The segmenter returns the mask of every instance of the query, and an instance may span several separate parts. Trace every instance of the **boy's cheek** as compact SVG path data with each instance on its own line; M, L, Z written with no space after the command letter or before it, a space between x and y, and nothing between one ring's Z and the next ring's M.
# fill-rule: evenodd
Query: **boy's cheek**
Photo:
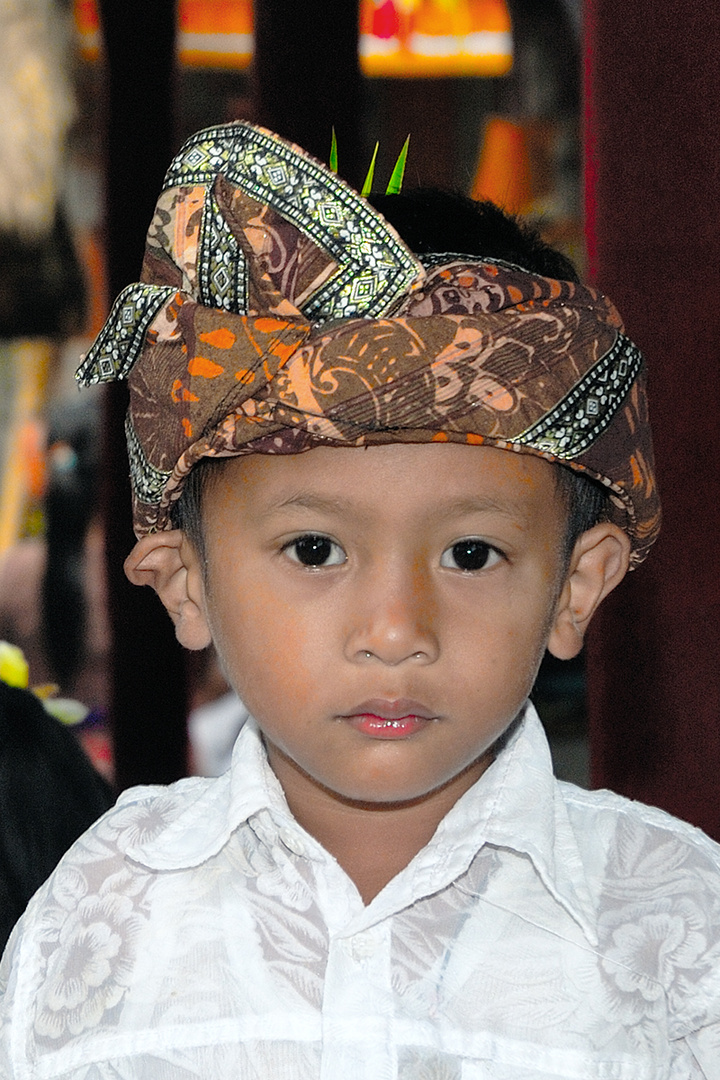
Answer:
M287 601L272 590L256 584L249 587L246 594L234 603L226 599L211 613L215 642L236 690L250 708L254 700L292 697L298 707L312 700L313 673L305 662L305 650L313 632L303 616L288 606Z

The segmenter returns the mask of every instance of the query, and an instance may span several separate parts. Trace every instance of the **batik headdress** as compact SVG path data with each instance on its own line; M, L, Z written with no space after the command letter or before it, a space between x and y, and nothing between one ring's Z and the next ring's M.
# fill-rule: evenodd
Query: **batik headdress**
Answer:
M642 359L610 301L592 288L539 276L502 262L455 254L416 258L372 206L325 166L270 132L242 122L201 131L187 142L170 167L149 232L140 282L124 289L77 375L83 384L128 378L131 393L127 429L137 535L170 527L170 510L191 468L200 458L255 453L298 453L316 446L356 446L394 442L483 444L544 457L595 478L608 488L615 519L631 536L633 565L642 561L660 528Z

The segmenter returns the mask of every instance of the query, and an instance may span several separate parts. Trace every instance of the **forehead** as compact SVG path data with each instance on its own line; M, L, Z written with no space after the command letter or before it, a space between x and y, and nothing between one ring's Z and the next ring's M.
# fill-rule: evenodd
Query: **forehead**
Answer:
M415 514L422 517L444 514L448 509L491 510L516 518L521 523L561 516L563 504L557 490L557 467L540 458L489 447L454 444L407 444L403 443L356 448L319 447L297 455L255 455L228 459L205 506L208 511L239 504L253 513L268 514L284 508L319 508L382 516Z

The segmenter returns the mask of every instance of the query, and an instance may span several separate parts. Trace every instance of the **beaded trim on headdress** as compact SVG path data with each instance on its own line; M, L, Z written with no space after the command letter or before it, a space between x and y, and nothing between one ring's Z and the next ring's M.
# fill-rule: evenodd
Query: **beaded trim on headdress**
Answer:
M203 457L259 453L298 453L317 445L354 446L392 442L455 441L537 454L592 476L608 488L615 518L631 537L633 564L640 562L658 533L659 515L641 354L624 334L620 317L609 300L590 287L544 278L498 260L451 254L415 258L388 224L358 193L303 151L266 131L244 123L201 131L184 146L170 168L149 231L141 282L124 290L77 375L84 384L129 377L131 399L127 425L137 534L170 527L169 512L191 467Z
M298 307L309 320L320 322L357 316L374 317L388 314L422 274L421 266L381 216L345 182L298 148L261 129L245 124L208 128L189 139L171 165L165 177L163 192L178 188L205 186L208 192L203 204L197 254L197 292L200 303L244 315L248 311L246 259L211 188L220 173L245 193L270 206L329 255L336 269ZM155 284L129 285L118 298L103 330L78 370L77 379L84 385L126 378L141 349L147 328L172 291Z

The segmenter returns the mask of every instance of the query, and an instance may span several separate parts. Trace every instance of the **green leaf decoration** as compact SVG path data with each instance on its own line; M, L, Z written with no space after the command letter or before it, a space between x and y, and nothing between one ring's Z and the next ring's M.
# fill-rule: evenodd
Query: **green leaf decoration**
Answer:
M401 193L404 176L405 168L409 147L410 135L408 135L402 148L395 165L386 190L386 195L394 195Z
M375 167L379 146L379 142L376 142L371 162L369 167L368 172L361 190L361 195L364 197L371 193L374 176Z
M332 130L331 145L329 160L329 168L332 173L337 174L338 170L338 157L336 132L333 124Z

